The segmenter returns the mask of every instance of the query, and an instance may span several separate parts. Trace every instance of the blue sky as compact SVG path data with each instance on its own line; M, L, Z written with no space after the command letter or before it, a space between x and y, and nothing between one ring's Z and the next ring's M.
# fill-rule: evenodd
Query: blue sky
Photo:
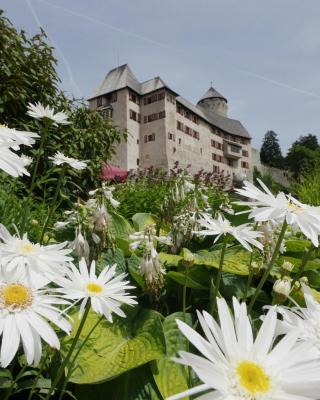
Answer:
M195 103L208 88L211 80L214 87L228 98L230 117L239 119L250 132L255 146L259 147L266 131L272 129L278 133L283 152L302 134L312 133L320 137L320 0L271 0L265 1L249 0L49 0L1 0L0 5L17 28L22 28L32 35L36 32L40 24L47 32L56 49L63 89L77 97L88 97L104 77L108 70L127 62L139 80L144 80L160 75L171 88Z

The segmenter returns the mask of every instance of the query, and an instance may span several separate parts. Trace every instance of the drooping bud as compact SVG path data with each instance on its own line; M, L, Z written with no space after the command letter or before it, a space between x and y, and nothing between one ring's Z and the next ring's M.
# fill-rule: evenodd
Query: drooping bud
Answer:
M272 289L274 298L279 302L282 302L286 300L289 295L291 291L291 280L289 279L283 278L285 279L280 279L276 280L274 284Z
M286 272L290 272L288 273L292 272L292 271L294 267L294 265L288 261L284 261L282 265L282 269Z

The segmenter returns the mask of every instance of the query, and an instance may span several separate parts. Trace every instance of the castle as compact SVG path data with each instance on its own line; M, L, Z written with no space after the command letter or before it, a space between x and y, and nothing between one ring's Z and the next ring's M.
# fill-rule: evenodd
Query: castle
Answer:
M159 76L144 82L138 81L127 64L125 64L109 71L104 80L89 100L89 106L92 110L96 109L107 117L111 117L117 127L128 130L128 139L120 143L116 149L116 153L110 163L126 170L155 166L167 169L172 167L177 160L182 168L191 164L190 170L195 173L201 169L208 171L229 173L234 179L241 180L245 177L249 177L252 166L251 136L239 121L228 118L228 102L226 98L211 86L201 98L196 106L171 89Z

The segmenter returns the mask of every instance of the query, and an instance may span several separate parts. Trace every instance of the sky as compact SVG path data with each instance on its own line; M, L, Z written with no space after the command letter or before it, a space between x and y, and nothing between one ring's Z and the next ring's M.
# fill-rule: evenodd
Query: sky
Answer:
M62 89L76 97L88 98L110 69L127 62L140 82L158 75L175 91L195 104L210 85L211 80L213 86L228 99L230 117L240 120L252 137L254 146L260 148L265 131L273 130L277 133L283 152L301 135L311 133L320 138L320 0L312 0L132 0L0 0L0 6L14 25L32 35L42 26L55 49Z

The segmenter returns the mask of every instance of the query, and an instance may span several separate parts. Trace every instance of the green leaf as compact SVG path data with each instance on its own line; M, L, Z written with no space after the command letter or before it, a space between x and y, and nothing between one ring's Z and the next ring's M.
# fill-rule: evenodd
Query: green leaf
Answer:
M303 239L289 239L285 241L286 251L286 253L302 253L306 250L304 249L309 249L311 246L311 241Z
M145 283L143 278L139 271L140 262L140 258L134 254L129 258L127 259L128 267L129 272L132 277L138 284L141 288L144 288L145 287Z
M112 399L119 400L162 400L162 396L158 395L158 391L152 376L149 365L145 365L125 373L109 382L106 382L102 384L94 385L76 385L75 394L78 400L89 400L87 399L102 400Z
M188 389L188 380L187 369L183 366L171 360L173 357L177 356L179 351L187 351L189 346L188 341L180 331L176 323L176 319L183 320L183 312L177 312L166 317L163 323L163 327L166 343L166 354L152 364L153 368L152 368L154 379L163 398L182 392ZM186 314L186 320L185 322L192 326L191 314ZM187 400L189 397L184 398Z
M114 211L110 211L110 215L112 216L111 230L113 234L116 238L122 238L127 239L129 235L133 233L133 229L131 225L128 220L127 220L122 216Z
M136 213L132 218L133 224L136 231L141 231L145 230L146 227L150 225L156 225L157 221L155 216L149 213Z
M159 258L161 262L171 266L178 266L179 261L183 259L181 256L177 255L160 252L159 254Z
M223 267L223 271L226 272L232 273L236 275L248 275L249 273L248 267L250 260L250 253L247 251L237 247L235 248L227 249L224 260ZM219 265L221 251L215 251L201 250L195 254L195 264L199 264L204 265L218 269Z
M117 272L119 273L123 273L127 272L127 270L125 258L122 250L117 248L113 251L109 250L103 253L102 254L99 261L97 265L97 269L99 273L100 272L104 269L106 265L110 266L114 264L117 264Z
M189 275L187 276L185 272L182 272L170 271L165 275L183 286L185 285L190 288L194 289L203 290L208 290L208 287L199 283L192 279Z
M127 316L126 318L114 316L114 320L112 324L104 319L95 330L82 349L77 360L77 367L72 373L70 381L79 384L100 383L109 380L118 376L125 372L151 361L161 357L165 350L165 344L161 321L162 315L152 310L143 309L139 307L129 308L129 307L124 310ZM90 310L87 321L78 341L78 348L100 316ZM75 315L75 321L71 335L62 339L62 350L65 355L70 346L76 330L79 324L79 319Z

